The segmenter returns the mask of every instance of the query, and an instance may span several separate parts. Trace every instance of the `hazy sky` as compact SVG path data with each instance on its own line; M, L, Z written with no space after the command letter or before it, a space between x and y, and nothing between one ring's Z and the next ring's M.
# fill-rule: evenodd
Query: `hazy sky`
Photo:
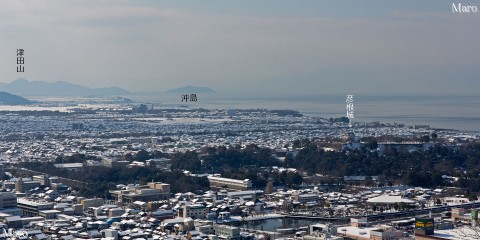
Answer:
M452 1L432 0L363 1L271 0L160 1L122 0L77 1L57 0L0 1L0 82L10 82L20 77L32 80L55 81L61 80L93 87L117 86L132 91L159 92L186 85L207 86L219 92L247 92L253 94L266 94L367 93L376 92L389 93L476 94L480 92L480 13L460 14L451 12ZM16 73L16 48L25 48L25 73ZM459 3L480 5L479 1L455 1Z

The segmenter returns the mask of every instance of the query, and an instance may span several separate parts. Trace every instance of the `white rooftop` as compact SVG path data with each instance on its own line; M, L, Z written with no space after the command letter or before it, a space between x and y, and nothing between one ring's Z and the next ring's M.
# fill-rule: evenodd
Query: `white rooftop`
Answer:
M345 226L347 227L341 227L337 228L337 234L339 234L342 236L345 234L351 236L361 236L363 240L364 239L369 239L370 237L370 231L373 230L378 230L378 228L374 227L362 227L362 228L350 226Z
M389 204L398 203L416 203L412 200L403 198L400 196L380 195L382 196L375 197L367 200L367 202L372 203L385 203Z

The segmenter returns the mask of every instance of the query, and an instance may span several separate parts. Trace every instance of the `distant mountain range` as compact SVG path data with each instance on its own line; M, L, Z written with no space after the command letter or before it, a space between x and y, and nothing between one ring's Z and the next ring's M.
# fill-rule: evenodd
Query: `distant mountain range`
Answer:
M188 85L183 87L172 89L167 91L167 93L183 93L188 94L205 93L214 93L215 91L207 87L199 87Z
M15 95L11 94L7 92L0 92L0 105L25 105L32 104L33 102L25 98Z
M95 96L118 95L126 95L130 93L123 89L117 87L101 88L91 88L63 81L52 82L36 81L30 81L20 78L10 83L0 83L0 91L6 91L11 93L20 95L25 96Z

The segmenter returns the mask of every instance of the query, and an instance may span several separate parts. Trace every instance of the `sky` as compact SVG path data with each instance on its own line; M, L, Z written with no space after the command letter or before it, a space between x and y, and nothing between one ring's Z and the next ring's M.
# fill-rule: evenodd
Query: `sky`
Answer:
M307 0L241 0L236 1L214 0L191 1L185 0L162 1L158 0L100 0L96 1L72 0L40 0L10 1L0 0L0 82L8 83L18 78L51 82L60 80L92 87L120 87L132 92L160 92L187 85L210 87L218 92L260 95L369 94L480 94L480 13L452 13L452 1L434 0L337 0L333 1ZM19 47L25 50L25 73L16 73L16 51ZM466 5L480 5L479 1L454 1Z

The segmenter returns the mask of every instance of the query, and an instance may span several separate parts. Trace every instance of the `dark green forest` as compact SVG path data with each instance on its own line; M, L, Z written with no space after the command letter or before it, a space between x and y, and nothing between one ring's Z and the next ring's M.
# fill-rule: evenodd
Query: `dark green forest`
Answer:
M152 181L159 181L171 184L172 192L193 192L204 191L208 189L208 180L204 177L186 176L182 171L187 170L194 174L211 173L219 173L223 176L238 179L251 179L255 188L264 189L268 181L272 180L274 185L295 188L302 184L304 176L318 174L335 179L340 179L344 176L378 176L379 181L372 184L379 185L388 185L401 184L431 188L445 186L460 187L469 192L480 192L480 143L470 143L459 146L447 146L439 143L426 151L410 151L395 148L387 149L381 154L375 150L375 144L371 143L365 144L364 148L348 151L325 151L314 142L307 140L301 140L293 142L293 147L297 148L295 157L290 152L282 162L274 156L273 150L252 145L242 148L238 146L205 148L198 151L189 151L182 153L166 154L158 151L150 153L144 150L124 156L124 160L133 161L144 161L151 158L166 157L172 159L171 171L160 171L152 166L125 168L85 167L79 171L71 171L54 168L53 163L83 162L91 157L79 154L66 157L59 157L50 163L23 163L18 166L33 170L80 181L88 183L87 187L80 189L80 193L88 196L101 194L107 196L108 189L112 189L116 184L137 183L144 183ZM298 169L298 172L272 171L273 166ZM447 179L441 176L457 177L457 181Z
M480 191L480 144L476 143L471 143L460 146L445 146L438 143L426 151L409 151L402 149L391 148L385 150L382 155L376 151L372 151L368 145L364 148L356 150L339 152L325 151L317 146L315 143L309 143L294 157L288 155L284 163L285 166L297 168L305 171L309 174L319 173L335 177L358 175L369 176L378 176L386 182L393 183L424 187L453 186L459 187L476 192ZM443 175L460 178L455 182L451 182L444 180Z

